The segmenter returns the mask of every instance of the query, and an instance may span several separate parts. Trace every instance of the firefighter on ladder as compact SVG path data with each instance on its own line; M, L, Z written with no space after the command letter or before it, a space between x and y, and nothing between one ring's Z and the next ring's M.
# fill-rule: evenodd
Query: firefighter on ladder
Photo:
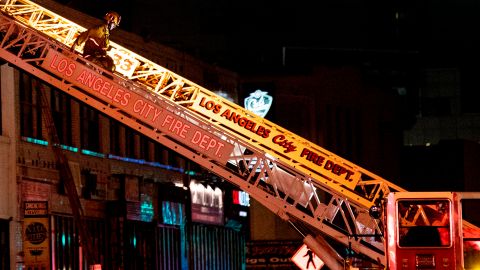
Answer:
M113 59L107 55L107 51L109 48L109 41L110 31L119 26L121 17L117 12L112 11L105 13L104 22L100 25L95 26L80 34L71 46L71 50L74 51L76 46L84 44L83 53L82 55L88 60L112 72L115 72L115 65Z

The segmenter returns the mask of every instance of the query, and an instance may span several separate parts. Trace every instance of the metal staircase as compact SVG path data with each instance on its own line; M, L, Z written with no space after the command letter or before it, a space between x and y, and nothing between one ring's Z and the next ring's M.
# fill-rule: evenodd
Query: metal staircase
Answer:
M274 213L286 220L303 223L327 236L380 263L385 264L383 237L375 237L382 234L382 224L370 217L369 210L390 192L404 190L380 177L267 120L259 117L239 106L131 51L113 42L110 52L117 65L117 74L111 74L68 50L76 37L84 28L28 0L2 0L0 4L0 57L42 80L175 151L225 179L243 190Z

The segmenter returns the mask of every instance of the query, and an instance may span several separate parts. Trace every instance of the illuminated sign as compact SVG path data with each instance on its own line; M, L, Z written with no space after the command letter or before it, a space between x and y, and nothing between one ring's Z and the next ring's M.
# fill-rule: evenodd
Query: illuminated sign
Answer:
M162 204L162 220L164 224L177 225L183 225L185 222L185 208L184 204L180 203L173 202L167 201L163 201Z
M153 220L154 216L154 212L155 212L151 196L150 196L146 194L141 194L141 198L140 201L134 202L126 202L126 216L128 220L133 220L146 222L150 222Z
M154 214L154 209L151 196L150 196L146 194L141 194L140 211L140 219L143 221L150 222L153 220Z
M250 206L250 199L249 194L243 191L233 190L232 192L233 204L244 206Z
M50 49L45 60L42 64L43 67L81 88L87 91L91 94L125 111L138 119L188 145L198 151L222 163L226 163L230 154L233 149L233 145L209 133L187 121L162 108L155 103L135 92L128 89L113 81L102 76L83 65L74 61L66 56Z
M203 184L191 181L190 185L191 199L192 205L191 209L192 215L192 221L199 222L221 225L223 225L223 218L224 214L223 207L223 194L222 190L217 187L214 189L209 185L204 186Z
M266 92L258 89L254 92L249 94L251 95L244 99L244 105L246 109L260 116L261 117L265 117L269 110L273 101L273 98Z
M300 247L300 248L293 256L291 259L300 269L305 270L317 270L321 269L324 265L324 262L311 250L304 244Z
M248 138L258 141L261 144L291 159L292 166L303 171L308 175L314 173L321 175L325 178L353 189L360 179L360 172L352 170L353 168L334 157L325 150L315 149L303 144L290 133L272 128L270 124L264 124L262 120L252 116L242 110L233 108L229 106L225 107L220 103L202 93L199 93L196 100L192 106L193 110L206 115ZM299 163L305 166L299 166Z

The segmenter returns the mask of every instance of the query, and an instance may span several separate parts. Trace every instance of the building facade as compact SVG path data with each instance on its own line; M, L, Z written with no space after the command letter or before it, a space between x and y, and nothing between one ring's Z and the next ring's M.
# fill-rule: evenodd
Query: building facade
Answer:
M1 78L0 191L0 269L87 269L93 263L101 265L102 269L245 269L245 228L234 224L243 222L234 209L233 187L217 178L170 150L75 99L8 64L2 62L0 74ZM208 65L177 52L149 43L150 59L154 59L185 76L194 78L200 83L234 96L237 80L234 73ZM86 246L82 244L79 222L75 216L63 178L59 174L60 165L51 147L60 147L67 160L83 210L84 225L87 229L93 256L87 257ZM135 43L135 34L125 34L125 41ZM49 125L46 110L51 112L54 128ZM52 130L59 139L58 145L52 137ZM42 93L46 98L46 104L42 100Z

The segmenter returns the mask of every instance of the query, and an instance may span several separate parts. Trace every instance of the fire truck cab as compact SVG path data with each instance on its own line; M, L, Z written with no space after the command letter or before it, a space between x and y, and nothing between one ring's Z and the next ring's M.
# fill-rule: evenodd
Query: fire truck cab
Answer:
M402 269L480 269L480 229L478 225L480 221L480 193L432 192L392 192L387 196L385 211L386 231L385 236L386 246L387 268L391 270Z

